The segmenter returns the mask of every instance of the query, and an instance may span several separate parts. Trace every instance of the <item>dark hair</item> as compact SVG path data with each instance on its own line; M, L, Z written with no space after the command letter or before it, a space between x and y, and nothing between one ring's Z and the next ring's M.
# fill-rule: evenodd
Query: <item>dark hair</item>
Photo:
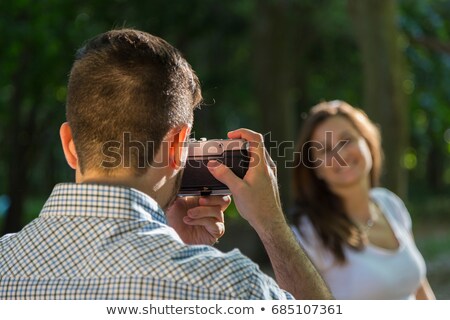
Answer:
M141 152L136 148L130 148L130 166L137 175L144 173L153 161L154 154L159 150L162 140L169 130L185 124L193 124L193 111L202 100L199 81L191 67L178 50L162 39L141 31L130 29L108 31L93 38L78 50L69 78L66 111L67 119L71 128L76 148L81 172L87 169L95 169L111 173L113 169L101 167L104 157L102 149L105 143L112 141L124 142L123 134L128 133L131 138L145 147L145 152ZM119 152L124 156L122 148Z
M308 156L308 151L311 146L311 141L314 130L322 123L329 118L339 116L346 118L355 128L367 142L373 160L370 176L371 187L378 186L382 161L381 138L378 128L361 109L355 108L343 101L329 101L320 103L311 109L308 116L302 125L298 142L293 183L295 202L293 213L293 223L300 224L302 216L307 216L311 222L325 247L333 253L339 263L344 263L346 260L342 246L347 245L356 250L361 250L364 246L364 238L361 230L346 214L342 200L338 195L334 194L323 180L319 179L314 169L314 164Z

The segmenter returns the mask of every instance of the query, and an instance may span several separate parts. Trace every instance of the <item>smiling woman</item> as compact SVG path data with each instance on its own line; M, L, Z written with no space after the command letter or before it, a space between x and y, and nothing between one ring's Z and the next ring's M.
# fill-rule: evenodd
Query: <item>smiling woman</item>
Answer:
M400 299L435 298L426 278L425 263L415 244L411 230L411 219L408 211L403 203L395 194L384 188L378 187L382 158L380 133L376 125L372 123L364 112L342 101L322 102L312 108L308 117L303 124L298 143L301 148L297 153L296 166L294 170L294 187L295 203L292 216L292 229L329 286L336 299Z
M319 177L329 182L331 188L338 188L342 185L351 184L360 179L369 179L368 174L372 166L371 152L366 141L348 119L343 116L336 116L323 121L315 130L312 137L312 141L318 141L320 145L325 146L322 150L315 152L314 158L317 163L324 163L317 167L317 173ZM342 146L337 154L329 152L339 144Z

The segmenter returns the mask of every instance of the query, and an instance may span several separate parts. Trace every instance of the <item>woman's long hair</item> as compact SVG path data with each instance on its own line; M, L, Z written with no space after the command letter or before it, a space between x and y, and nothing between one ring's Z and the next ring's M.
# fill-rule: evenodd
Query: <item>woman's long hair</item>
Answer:
M355 108L343 101L329 101L320 103L311 109L308 116L302 125L297 145L293 183L295 204L292 214L293 224L300 225L302 216L308 217L325 247L331 251L339 263L345 263L346 259L344 252L345 245L356 250L361 250L364 246L364 236L362 231L349 217L345 211L343 201L339 196L332 192L325 182L318 178L314 164L308 155L314 142L311 141L314 130L327 119L337 116L343 117L349 121L367 142L372 158L372 167L370 171L370 181L371 187L378 186L382 161L381 139L379 129L367 116L362 110Z

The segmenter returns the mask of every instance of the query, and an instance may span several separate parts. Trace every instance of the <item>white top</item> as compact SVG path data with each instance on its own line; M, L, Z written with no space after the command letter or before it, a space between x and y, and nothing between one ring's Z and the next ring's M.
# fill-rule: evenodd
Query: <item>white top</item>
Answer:
M426 274L426 268L424 260L419 252L411 235L411 219L409 213L401 199L387 189L381 188L371 189L371 199L380 207L391 227L399 243L399 248L395 250L389 250L369 244L361 251L354 250L349 247L344 247L344 253L348 262L342 265L338 264L330 251L324 248L309 219L304 216L301 225L302 235L296 227L292 228L297 238L324 279L336 299L364 299L368 300L383 299L415 299L415 294Z

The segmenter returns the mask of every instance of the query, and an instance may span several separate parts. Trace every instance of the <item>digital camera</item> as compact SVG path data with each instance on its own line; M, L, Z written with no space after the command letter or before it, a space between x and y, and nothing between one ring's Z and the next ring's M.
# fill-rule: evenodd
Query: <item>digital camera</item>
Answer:
M180 189L177 195L181 196L225 195L232 194L227 186L214 178L208 170L207 165L210 160L215 160L228 166L238 177L243 178L247 172L249 161L248 142L243 139L214 139L208 140L204 137L199 140L191 139L187 142L188 153L186 161Z

